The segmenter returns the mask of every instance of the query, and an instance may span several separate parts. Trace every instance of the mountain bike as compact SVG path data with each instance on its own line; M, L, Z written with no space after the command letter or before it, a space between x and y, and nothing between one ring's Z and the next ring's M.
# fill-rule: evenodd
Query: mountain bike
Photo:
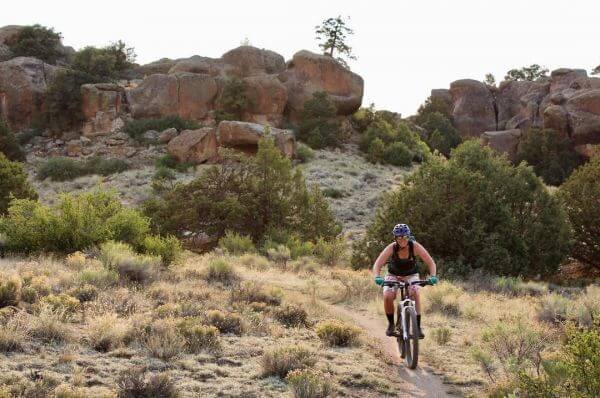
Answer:
M409 283L407 282L383 281L383 286L398 288L401 294L397 306L397 318L395 331L394 335L397 339L399 349L401 358L405 359L407 364L410 369L414 369L417 367L419 350L419 333L415 303L409 296L409 286L414 285L424 286L433 285L428 281L424 280L420 280Z

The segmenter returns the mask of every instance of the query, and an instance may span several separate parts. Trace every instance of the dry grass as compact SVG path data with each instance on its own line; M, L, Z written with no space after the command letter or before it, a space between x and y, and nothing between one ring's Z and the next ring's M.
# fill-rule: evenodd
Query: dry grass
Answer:
M181 354L185 350L186 341L177 328L177 321L174 319L162 319L153 322L149 327L145 335L144 344L152 356L163 360L168 361Z
M317 335L326 345L333 346L338 346L342 347L355 346L359 344L359 338L361 331L356 327L334 319L329 320L325 320L316 325L316 331Z
M22 351L28 338L27 321L27 315L23 312L19 312L7 320L4 324L0 324L0 352Z
M87 338L91 347L100 352L107 352L120 347L132 340L132 326L127 320L121 319L115 314L105 314L90 320L88 327Z
M264 354L261 360L263 376L276 376L284 378L293 370L302 369L314 366L317 360L315 352L305 347L295 345L277 348L269 351Z

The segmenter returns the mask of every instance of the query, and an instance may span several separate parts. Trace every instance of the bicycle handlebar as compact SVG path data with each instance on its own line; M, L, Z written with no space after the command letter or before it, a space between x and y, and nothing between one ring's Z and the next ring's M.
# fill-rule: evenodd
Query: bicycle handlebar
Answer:
M415 285L424 286L433 285L432 283L427 280L417 280L419 281L408 282L386 281L384 281L382 286L386 287L399 287L401 288L407 286Z

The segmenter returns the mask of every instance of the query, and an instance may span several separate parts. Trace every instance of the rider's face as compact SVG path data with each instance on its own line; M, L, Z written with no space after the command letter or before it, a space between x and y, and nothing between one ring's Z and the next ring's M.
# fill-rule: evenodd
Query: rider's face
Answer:
M397 243L398 243L401 248L405 248L408 243L408 236L401 236L395 238Z

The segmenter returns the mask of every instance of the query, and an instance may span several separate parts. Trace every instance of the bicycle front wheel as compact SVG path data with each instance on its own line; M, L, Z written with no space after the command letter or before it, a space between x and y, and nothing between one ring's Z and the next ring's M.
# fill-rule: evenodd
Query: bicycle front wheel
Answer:
M396 323L397 341L398 347L400 354L400 356L403 360L406 356L406 348L403 337L402 316L402 309L401 305L398 305L397 310L397 325Z
M419 351L419 333L417 321L417 317L416 312L414 307L407 307L406 310L406 322L407 338L404 342L404 349L406 356L405 358L408 366L410 369L414 369L417 367Z

